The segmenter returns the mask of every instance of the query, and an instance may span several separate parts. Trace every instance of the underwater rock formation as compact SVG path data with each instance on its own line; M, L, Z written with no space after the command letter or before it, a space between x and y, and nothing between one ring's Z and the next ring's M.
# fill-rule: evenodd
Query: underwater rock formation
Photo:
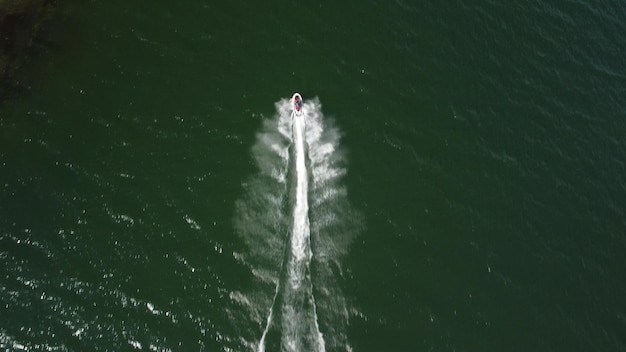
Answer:
M26 63L29 56L29 51L41 30L42 26L53 14L55 7L55 0L0 0L0 102L5 96L8 88L15 85L14 77L17 70L19 69Z

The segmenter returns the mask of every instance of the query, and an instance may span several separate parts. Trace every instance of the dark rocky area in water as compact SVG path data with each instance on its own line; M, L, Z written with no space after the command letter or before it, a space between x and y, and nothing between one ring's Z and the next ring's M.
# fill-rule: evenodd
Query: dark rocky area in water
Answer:
M16 74L27 65L33 53L33 47L38 39L44 25L54 15L56 0L0 0L0 102L6 98L10 89L20 85Z

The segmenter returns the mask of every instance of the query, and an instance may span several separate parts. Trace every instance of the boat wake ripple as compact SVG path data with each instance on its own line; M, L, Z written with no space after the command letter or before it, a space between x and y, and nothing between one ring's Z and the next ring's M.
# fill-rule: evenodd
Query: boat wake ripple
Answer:
M291 101L283 99L276 103L277 114L272 119L266 119L253 148L253 154L260 171L244 184L245 196L237 203L236 228L247 247L235 256L251 270L257 284L247 292L231 292L231 298L240 309L247 310L246 316L260 324L258 342L247 341L247 345L261 352L266 350L305 351L350 350L346 334L348 319L348 303L340 289L344 276L340 258L346 253L350 242L359 229L360 219L348 205L346 188L341 185L341 178L346 174L346 158L339 145L341 134L329 118L324 118L318 98L305 102L302 116L291 116Z

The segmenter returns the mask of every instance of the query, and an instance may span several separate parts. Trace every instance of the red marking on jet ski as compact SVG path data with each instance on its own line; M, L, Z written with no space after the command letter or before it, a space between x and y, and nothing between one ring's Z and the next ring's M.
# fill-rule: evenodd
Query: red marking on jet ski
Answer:
M301 96L299 93L295 93L292 97L293 109L294 114L298 116L302 115L303 113L303 109L302 111L303 105L303 101Z

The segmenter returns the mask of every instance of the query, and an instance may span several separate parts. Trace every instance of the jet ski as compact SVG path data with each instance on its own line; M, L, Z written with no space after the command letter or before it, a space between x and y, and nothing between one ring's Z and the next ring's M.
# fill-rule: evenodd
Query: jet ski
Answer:
M292 97L293 109L293 113L295 116L299 116L303 115L303 101L301 96L299 93L295 93Z

